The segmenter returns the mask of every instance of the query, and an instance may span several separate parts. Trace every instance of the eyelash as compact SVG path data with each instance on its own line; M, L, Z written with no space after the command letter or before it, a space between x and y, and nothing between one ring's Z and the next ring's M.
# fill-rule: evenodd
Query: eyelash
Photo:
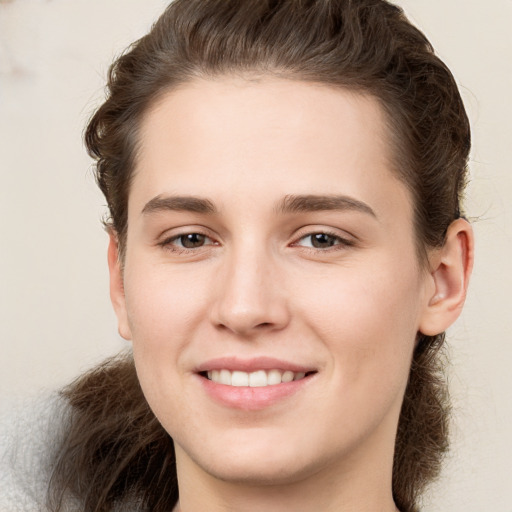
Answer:
M321 252L323 253L333 251L342 250L351 247L355 245L354 241L343 237L338 234L332 232L324 229L307 233L300 237L297 241L292 244L292 246L297 246L302 247L306 250L315 252L316 253ZM301 246L299 243L300 241L305 239L310 238L312 244L312 237L317 235L324 235L332 239L335 239L335 243L326 248L319 248L311 246Z
M316 254L327 253L343 250L354 246L355 242L325 229L323 229L302 234L297 240L290 245L293 247L300 247L305 251ZM158 245L166 250L178 255L194 254L196 251L214 246L219 245L215 240L206 234L199 231L190 231L185 233L181 233L173 236L162 241ZM204 243L197 247L184 247L183 244L185 237L194 235L204 238L205 241L209 241L211 243ZM330 238L333 243L327 247L321 248L313 246L313 237L317 235L323 235ZM310 245L301 245L300 241L310 238ZM181 246L175 243L181 239Z

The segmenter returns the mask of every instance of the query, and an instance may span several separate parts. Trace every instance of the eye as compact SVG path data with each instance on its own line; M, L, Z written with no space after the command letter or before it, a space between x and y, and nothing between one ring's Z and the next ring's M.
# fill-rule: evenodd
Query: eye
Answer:
M182 247L191 249L203 246L209 238L199 233L188 233L190 234L181 235L174 240Z
M339 236L324 232L320 232L316 233L312 233L302 237L295 245L299 245L299 246L317 249L328 249L334 246L342 245L347 246L354 245L351 241L344 239Z
M178 250L191 250L200 248L204 246L210 245L214 245L215 242L209 237L203 234L199 233L185 233L168 239L162 242L161 245L168 248Z

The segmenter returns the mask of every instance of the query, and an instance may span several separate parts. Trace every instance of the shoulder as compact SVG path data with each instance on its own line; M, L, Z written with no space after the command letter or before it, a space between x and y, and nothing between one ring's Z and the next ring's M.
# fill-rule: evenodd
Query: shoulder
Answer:
M8 510L12 512L28 512L45 510L46 492L51 472L50 465L52 449L64 429L67 407L63 399L56 393L45 393L31 398L3 400L0 406L0 510Z
M52 471L52 463L55 452L68 428L71 409L66 400L57 392L47 392L28 398L0 399L0 512L47 512L47 493ZM77 501L68 497L62 507L62 512L83 512L83 506ZM122 504L118 512L137 512L138 506L128 500Z

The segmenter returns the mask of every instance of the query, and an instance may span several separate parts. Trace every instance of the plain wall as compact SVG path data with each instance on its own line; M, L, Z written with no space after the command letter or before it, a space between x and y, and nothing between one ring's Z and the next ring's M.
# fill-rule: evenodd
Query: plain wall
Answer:
M106 258L107 238L100 225L105 203L97 190L81 140L82 129L95 106L101 101L108 63L129 43L145 32L167 2L159 0L0 0L0 336L1 344L0 401L59 387L93 364L127 346L116 333L116 323L109 303ZM423 511L478 512L511 512L510 481L512 406L511 290L512 218L512 129L512 0L399 0L399 4L425 32L460 84L473 127L474 139L467 209L474 222L477 245L477 258L466 310L448 334L452 364L449 371L454 405L453 448L445 470Z

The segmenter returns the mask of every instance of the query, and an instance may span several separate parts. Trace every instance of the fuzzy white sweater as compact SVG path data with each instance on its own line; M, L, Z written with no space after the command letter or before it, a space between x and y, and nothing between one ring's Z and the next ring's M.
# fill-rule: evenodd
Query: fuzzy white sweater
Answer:
M51 473L51 454L64 432L67 414L69 409L64 400L56 393L45 393L29 399L19 400L12 399L0 402L0 512L48 512L46 501L48 485ZM68 497L62 505L62 512L83 512L83 507L74 499ZM137 505L127 500L115 508L114 512L137 512Z
M63 401L55 394L46 393L30 399L3 401L0 407L0 512L41 512L46 510L45 502L49 476L49 457L52 447L61 433L65 408ZM69 504L67 510L71 512L79 509Z

